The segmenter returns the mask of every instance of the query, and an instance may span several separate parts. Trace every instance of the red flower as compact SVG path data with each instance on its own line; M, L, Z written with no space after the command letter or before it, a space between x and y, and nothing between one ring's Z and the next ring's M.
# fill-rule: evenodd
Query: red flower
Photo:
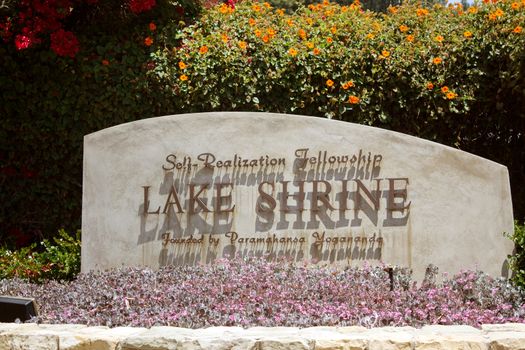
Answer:
M151 9L156 5L156 1L154 0L129 0L128 4L131 11L132 12L136 14L147 11Z
M15 36L15 45L18 51L19 50L23 50L28 48L35 42L29 36L25 35L20 35L20 34Z
M51 48L58 56L69 57L73 58L79 50L79 42L75 35L71 32L65 31L61 29L51 34Z

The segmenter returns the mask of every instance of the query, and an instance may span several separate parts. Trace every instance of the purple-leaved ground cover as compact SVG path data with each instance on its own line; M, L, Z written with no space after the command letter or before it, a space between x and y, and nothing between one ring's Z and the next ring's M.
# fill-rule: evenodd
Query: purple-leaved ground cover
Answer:
M331 267L305 266L282 261L272 262L261 259L233 259L220 261L213 265L173 267L166 267L156 271L145 268L121 268L103 272L81 273L76 280L68 282L48 281L40 285L17 279L0 280L0 295L15 295L35 298L40 309L40 315L35 321L43 323L72 323L113 326L146 326L165 325L194 328L212 326L337 326L360 325L368 327L408 325L418 327L428 324L461 324L479 326L484 323L525 322L524 294L505 279L493 278L481 272L465 271L451 277L444 276L441 282L436 282L436 270L431 268L423 283L413 282L407 269L395 268L393 290L389 276L383 267L363 267L338 270Z

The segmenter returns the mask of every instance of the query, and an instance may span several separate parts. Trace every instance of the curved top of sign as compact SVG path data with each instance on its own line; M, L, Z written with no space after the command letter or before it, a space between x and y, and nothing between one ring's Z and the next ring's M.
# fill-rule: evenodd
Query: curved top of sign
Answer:
M293 138L289 128L296 132L311 128L318 129L305 133L317 135L319 128L330 130L331 134L343 136L348 132L355 133L363 132L369 137L385 138L387 142L403 142L409 147L421 147L430 146L441 147L464 156L471 156L500 167L507 167L491 160L442 144L399 132L370 126L319 117L289 114L258 112L205 112L201 113L192 113L154 117L121 124L94 132L85 136L86 138L123 135L123 139L129 138L129 133L138 133L145 128L157 129L161 124L167 127L181 123L185 125L192 124L221 133L225 132L237 137L241 136L250 138L252 142L263 144L265 140L259 132L264 132L272 134L283 134ZM244 135L233 133L230 122L239 127L239 123L246 123L250 125L247 130L243 129ZM323 142L331 143L337 140L324 139ZM304 121L308 125L303 125Z

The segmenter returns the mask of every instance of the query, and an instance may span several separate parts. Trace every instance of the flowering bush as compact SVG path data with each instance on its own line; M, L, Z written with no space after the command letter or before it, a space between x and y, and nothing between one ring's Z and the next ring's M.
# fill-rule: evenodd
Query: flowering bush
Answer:
M50 0L46 1L36 0L20 0L6 6L4 2L2 7L11 10L5 15L0 17L0 36L7 42L12 40L18 50L24 50L41 43L48 35L50 38L52 51L59 56L73 58L79 50L79 42L77 37L73 32L64 30L70 17L90 16L102 8L106 11L110 11L114 15L121 16L122 10L128 10L135 14L137 14L151 10L156 4L156 0L128 0L120 2L114 2L111 9L107 8L106 4L99 4L99 0Z
M508 165L510 171L516 217L525 217L525 189L519 185L525 181L525 97L523 93L525 85L525 1L489 1L476 4L465 11L459 4L447 7L437 5L429 9L410 3L397 7L391 7L385 15L362 10L358 2L345 7L325 1L305 7L290 15L268 4L246 1L237 4L234 8L225 4L209 9L195 25L189 27L161 53L156 54L161 80L172 88L176 111L191 112L230 110L266 111L320 116L387 128L425 138L460 148Z
M156 81L147 76L147 72L157 68L149 55L162 46L163 35L176 35L199 11L199 4L192 0L169 1L165 0L54 0L50 1L28 0L13 0L0 7L0 80L0 183L1 187L0 222L0 244L19 247L48 238L61 226L69 231L76 230L80 225L82 170L82 141L85 134L120 123L172 112L170 99ZM167 29L166 23L176 22Z
M525 322L524 297L504 279L494 279L479 272L463 272L440 283L424 283L419 287L410 281L410 274L405 270L396 270L394 289L390 290L389 274L379 267L351 268L341 271L326 267L307 267L283 262L268 262L262 259L242 260L222 260L216 265L188 267L167 267L157 271L135 268L123 268L105 272L80 274L76 281L66 282L49 281L41 285L15 280L0 280L0 294L35 297L41 314L36 321L46 323L78 323L92 325L120 326L125 325L150 327L156 325L166 325L195 328L210 326L296 326L303 327L321 325L332 326L361 325L369 327L391 325L396 326L409 325L419 327L426 324L464 324L478 326L483 323Z

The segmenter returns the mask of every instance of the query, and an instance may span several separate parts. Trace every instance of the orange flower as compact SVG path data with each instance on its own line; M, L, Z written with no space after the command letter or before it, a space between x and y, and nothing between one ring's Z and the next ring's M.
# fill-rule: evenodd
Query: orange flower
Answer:
M493 13L498 17L502 17L504 15L504 11L499 8Z
M397 13L398 10L396 6L390 6L389 5L388 10L391 14L393 14Z
M442 43L444 39L444 37L440 35L439 35L435 37L434 40L440 43Z
M346 6L342 6L341 8L341 12L344 13L348 11L348 7Z
M314 48L314 44L311 42L306 42L305 44L309 49L313 49Z
M432 82L428 82L426 86L428 90L433 90L434 88L434 84Z
M366 36L367 39L371 39L370 40L375 38L375 35L371 33L368 33Z
M262 37L262 41L265 43L268 43L270 39L268 35L266 35Z
M252 10L256 12L258 12L262 9L261 8L259 5L255 4L252 6Z
M390 56L390 52L386 50L383 50L381 53L381 55L385 58L386 58Z
M304 39L302 40L306 39L307 35L305 31L303 29L299 29L298 32L299 37L301 37L301 39Z
M413 42L414 40L414 35L408 35L406 38L407 41L409 42Z
M155 23L151 22L150 24L149 22L149 28L151 31L155 31L156 30L156 26Z
M469 7L468 12L471 14L476 14L478 11L477 7L473 6L471 7Z
M472 37L472 32L468 31L465 31L463 34L465 38L469 38Z
M208 47L206 46L201 46L199 50L199 53L202 55L207 53L208 51Z
M513 33L514 33L518 34L522 32L522 28L521 26L517 26L513 29Z
M349 98L348 102L351 104L358 104L360 100L359 97L353 95L352 94Z
M268 29L267 30L268 36L269 34L271 38L272 37L276 34L276 31L274 29L270 28Z
M188 76L184 74L180 75L179 79L182 81L186 81L188 80Z
M433 63L437 65L438 64L442 63L442 59L439 57L437 57L433 59Z
M334 40L330 37L327 37L326 39L327 43L332 43L333 41Z
M355 86L354 85L353 81L348 81L344 83L343 82L342 87L345 91L346 90L351 87Z
M313 50L313 54L316 55L320 54L320 50L318 48L314 48Z
M254 33L256 37L260 37L262 34L261 30L257 29L254 31Z
M511 4L511 8L515 10L519 9L520 8L520 4L516 2L514 2Z
M400 25L402 26L399 26L399 30L402 32L405 32L409 30L408 26L404 25Z
M109 60L105 59L104 59L101 61L102 65L107 66L110 64Z
M493 21L497 19L497 16L493 13L492 13L488 15L488 18Z
M447 93L449 90L450 89L446 86L443 86L441 89L442 93Z
M153 40L152 38L148 36L148 38L147 36L144 40L144 44L147 46L151 46L153 44Z
M183 61L179 61L178 64L179 68L182 70L187 68L187 66Z
M227 43L229 39L229 38L226 34L222 34L221 36L221 40L225 43Z
M288 19L287 21L287 25L290 27L293 27L294 25L294 23L292 19Z
M266 2L264 2L263 5L265 8L270 9L271 7L270 3Z
M222 14L225 14L230 12L229 10L229 6L223 3L220 7L219 10Z
M243 50L245 50L247 46L247 43L244 41L240 41L238 44L239 47Z
M422 8L416 10L416 12L417 16L420 17L428 15L429 11L426 9L420 9Z
M328 87L332 87L334 84L334 82L330 79L329 78L326 82L326 84Z
M283 16L284 14L284 10L280 9L277 9L276 13L280 16Z
M447 99L451 100L452 99L456 98L457 96L458 95L452 92L448 92L446 95Z
M248 21L250 26L254 26L256 23L255 19L251 18L250 17L249 21Z
M337 30L337 29L334 25L330 30L332 34L336 34Z
M296 56L298 52L297 51L296 49L292 48L290 48L288 52L291 56Z

